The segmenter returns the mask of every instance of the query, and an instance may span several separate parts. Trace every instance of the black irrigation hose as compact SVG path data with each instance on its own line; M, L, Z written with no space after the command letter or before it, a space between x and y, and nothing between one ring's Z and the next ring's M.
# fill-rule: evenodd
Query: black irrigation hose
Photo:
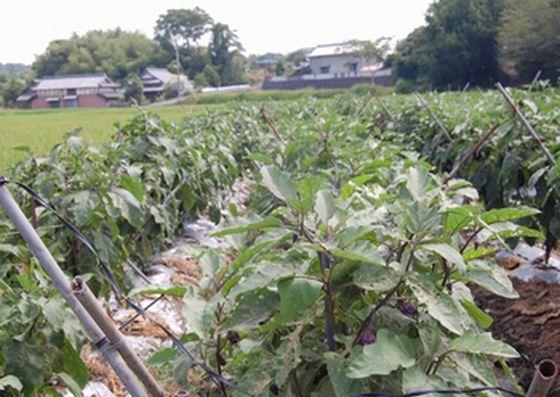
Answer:
M59 219L65 227L73 233L98 261L101 266L101 270L107 281L115 292L121 298L140 315L144 317L164 332L167 337L171 340L177 349L187 356L196 365L203 369L210 378L217 384L222 384L236 390L245 395L253 397L253 395L237 386L210 368L202 361L196 358L180 340L166 327L150 316L144 309L133 302L125 295L116 280L109 266L99 255L92 244L78 229L55 210L52 206L30 187L22 183L16 182L12 182L6 179L0 179L0 186L12 183L16 185L28 193L37 203L45 208ZM96 342L95 345L103 344L103 339Z
M99 255L92 244L73 224L68 221L61 215L45 200L31 188L23 183L10 181L0 176L0 186L12 183L24 190L39 204L52 213L62 222L64 226L74 234L98 261L101 266L102 273L115 292L131 307L138 313L124 324L121 329L140 316L144 317L164 332L168 338L172 341L176 348L191 359L193 363L203 369L206 373L217 385L222 384L250 397L256 396L234 384L210 368L202 361L196 358L180 340L176 337L163 325L149 315L146 311L149 308L163 297L163 295L157 298L148 305L145 309L137 305L126 296L118 284L108 265ZM372 393L356 394L349 397L413 397L431 394L460 395L472 395L486 391L499 391L514 397L523 397L523 395L507 389L499 387L478 387L465 390L441 389L418 391L400 395L395 395L383 393ZM95 346L105 344L105 337L99 341L95 343Z
M370 393L356 394L349 397L411 397L422 396L430 394L460 395L474 395L477 393L488 391L499 391L511 396L516 397L524 397L524 395L518 393L501 387L477 387L469 389L464 390L446 389L439 389L419 391L409 393L400 395L387 394L383 393Z

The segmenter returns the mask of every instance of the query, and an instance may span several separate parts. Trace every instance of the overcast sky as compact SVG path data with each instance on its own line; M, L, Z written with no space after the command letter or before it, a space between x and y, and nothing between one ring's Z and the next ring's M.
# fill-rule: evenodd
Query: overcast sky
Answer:
M14 62L31 63L36 55L42 53L51 40L69 37L73 32L82 33L94 29L107 29L119 27L125 30L137 30L152 38L156 18L168 9L202 7L217 21L226 23L237 32L247 54L258 54L270 51L284 53L304 47L353 39L375 39L382 36L390 36L396 39L404 38L411 30L424 23L424 15L432 0L322 0L259 0L208 0L204 1L188 0L32 0L5 1L0 12L0 63Z

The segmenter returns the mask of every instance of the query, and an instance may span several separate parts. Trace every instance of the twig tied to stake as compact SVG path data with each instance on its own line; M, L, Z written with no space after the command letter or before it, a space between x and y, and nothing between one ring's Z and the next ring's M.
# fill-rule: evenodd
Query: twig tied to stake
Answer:
M276 126L268 114L267 114L264 106L262 106L260 110L261 116L263 119L269 126L277 138L280 142L283 142L283 139Z

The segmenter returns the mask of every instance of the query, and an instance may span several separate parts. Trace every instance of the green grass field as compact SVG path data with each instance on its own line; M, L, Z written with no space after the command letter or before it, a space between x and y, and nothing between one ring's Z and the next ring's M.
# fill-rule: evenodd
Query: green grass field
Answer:
M35 153L41 154L46 153L56 144L60 142L65 134L79 128L82 129L84 138L97 142L108 139L115 131L114 123L119 122L124 122L132 118L139 110L132 108L106 108L102 109L57 109L27 110L0 110L0 172L26 156L25 152L13 149L18 147L27 146ZM179 121L188 116L202 111L213 105L185 105L181 106L174 106L150 108L149 111L160 115L167 121Z

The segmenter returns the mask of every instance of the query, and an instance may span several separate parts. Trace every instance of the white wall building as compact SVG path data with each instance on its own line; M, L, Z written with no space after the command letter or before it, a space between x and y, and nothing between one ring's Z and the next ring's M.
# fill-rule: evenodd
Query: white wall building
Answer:
M319 45L308 55L309 63L313 74L355 74L361 72L363 68L369 66L361 59L352 54L359 50L353 45L349 43L342 43L338 44Z

